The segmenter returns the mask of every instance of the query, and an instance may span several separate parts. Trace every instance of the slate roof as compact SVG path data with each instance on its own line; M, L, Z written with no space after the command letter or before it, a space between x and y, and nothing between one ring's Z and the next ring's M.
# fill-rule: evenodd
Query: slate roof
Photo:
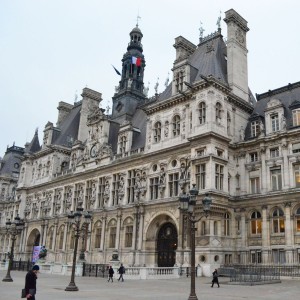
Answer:
M250 128L252 119L256 118L263 121L265 126L264 116L265 112L268 103L271 99L275 99L280 100L284 108L284 116L286 119L287 129L293 128L292 109L300 108L300 82L296 82L296 83L285 86L259 95L256 95L258 101L256 103L252 114L249 119L246 129L245 134L245 140L251 139L251 132Z
M34 136L31 141L30 143L26 143L25 148L25 153L29 153L30 154L35 153L41 150L41 147L39 141L38 134L38 130L36 129Z
M4 156L0 161L0 176L16 177L14 175L14 174L18 174L20 173L21 159L24 153L24 148L18 147L14 145L11 147L7 148L7 149Z

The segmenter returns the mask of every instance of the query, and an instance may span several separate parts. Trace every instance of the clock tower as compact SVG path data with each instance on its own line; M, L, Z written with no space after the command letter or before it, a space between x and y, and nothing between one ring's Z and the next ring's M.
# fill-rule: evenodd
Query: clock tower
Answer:
M140 103L144 102L145 96L143 92L144 87L143 78L144 76L145 60L143 53L143 48L141 42L143 35L137 24L135 28L134 27L130 33L130 40L127 48L127 52L123 55L122 64L122 71L121 78L119 85L116 89L116 92L113 98L112 118L118 122L129 121L131 120L135 112L137 107Z

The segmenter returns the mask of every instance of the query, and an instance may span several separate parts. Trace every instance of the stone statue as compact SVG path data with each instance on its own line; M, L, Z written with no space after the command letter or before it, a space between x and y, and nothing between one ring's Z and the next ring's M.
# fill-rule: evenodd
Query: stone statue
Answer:
M244 126L241 126L240 133L240 140L243 141L244 141L245 135L245 131L243 127Z
M218 17L216 25L218 26L218 29L221 28L221 10L220 12L220 16Z
M203 25L201 21L200 22L199 32L200 34L199 35L200 39L203 39L203 34L205 30L202 26Z
M282 115L281 120L281 126L282 130L286 130L287 126L286 121L286 117L285 119L284 115Z

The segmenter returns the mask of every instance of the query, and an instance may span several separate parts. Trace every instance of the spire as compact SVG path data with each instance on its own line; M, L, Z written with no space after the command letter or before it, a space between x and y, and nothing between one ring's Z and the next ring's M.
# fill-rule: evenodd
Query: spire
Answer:
M36 128L34 136L31 141L31 142L25 145L25 152L28 153L34 153L40 150L41 148L39 141L38 134L38 128Z

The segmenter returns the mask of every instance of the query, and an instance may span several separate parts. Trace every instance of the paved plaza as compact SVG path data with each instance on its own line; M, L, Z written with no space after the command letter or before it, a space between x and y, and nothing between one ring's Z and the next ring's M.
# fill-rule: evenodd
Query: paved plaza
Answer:
M64 291L65 287L69 284L70 278L66 276L52 275L40 273L38 283L37 300L43 300L84 299L97 300L101 299L110 300L133 300L137 299L150 300L187 300L190 288L190 278L183 277L179 279L165 280L126 280L126 274L124 282L118 282L115 278L113 283L108 283L105 278L78 277L75 281L79 288L79 292L68 292ZM283 279L282 283L254 286L250 286L230 285L227 278L220 278L220 288L210 288L210 278L196 278L196 292L199 300L250 299L256 300L259 299L299 299L300 291L300 280L294 279ZM4 282L0 281L0 300L13 300L20 299L21 290L24 286L25 272L13 271L11 274L14 282ZM1 280L5 275L5 271L0 271Z

